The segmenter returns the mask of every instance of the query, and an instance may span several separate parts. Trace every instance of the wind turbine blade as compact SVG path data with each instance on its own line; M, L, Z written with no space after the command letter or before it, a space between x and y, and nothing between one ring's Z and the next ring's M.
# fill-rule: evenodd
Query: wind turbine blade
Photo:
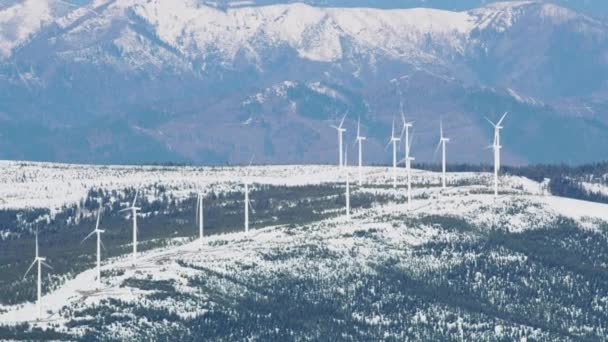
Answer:
M395 125L395 121L393 117L392 125L391 136L391 138L394 138Z
M99 228L100 218L101 210L101 206L98 211L97 217L95 230L97 230Z
M439 150L441 144L441 140L440 140L436 147L436 149L434 151L433 155L433 159L436 159L437 154Z
M357 129L357 137L360 137L360 117L358 118Z
M407 123L405 119L404 113L402 112L401 111L401 116L404 127Z
M103 250L107 250L104 244L100 238L100 244Z
M344 115L340 123L339 128L342 128L342 126L348 113L348 110Z
M335 128L333 129L339 130L339 127L338 127L334 125L330 125L330 127Z
M81 242L81 244L89 238L94 234L95 234L96 231L93 231L87 235Z
M133 207L129 207L122 209L117 212L124 212L130 210L132 210Z
M385 149L386 151L392 142L392 138L391 141L390 139L385 147Z
M39 252L38 235L38 231L36 231L35 238L35 256L37 257L39 256Z
M440 119L440 136L443 140L443 130L442 119Z
M248 204L253 214L255 214L255 211L252 205L252 203L249 199Z
M492 126L496 127L498 125L494 123L489 119L490 118L484 117Z
M46 262L42 262L41 260L41 264L47 267L52 270L53 270L53 267L52 267L48 264Z
M248 166L251 166L254 159L255 155L251 155L253 156L251 158Z
M508 113L509 112L505 112L499 121L498 120L497 126L500 126L501 125L503 120L504 120Z
M24 280L28 274L31 270L32 268L35 264L37 260L35 259L27 270L23 277Z
M136 190L136 192L132 205L132 207L134 207L137 200L138 194L138 190Z
M412 145L415 131L413 129L412 132L409 138L408 147L409 145L410 151L412 146Z

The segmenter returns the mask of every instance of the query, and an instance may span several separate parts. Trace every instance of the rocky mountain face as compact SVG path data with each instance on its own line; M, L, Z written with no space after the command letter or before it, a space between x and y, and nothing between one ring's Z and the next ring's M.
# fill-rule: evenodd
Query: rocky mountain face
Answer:
M483 148L491 141L492 131L483 116L495 119L505 111L511 113L505 121L503 159L509 163L548 162L579 162L608 158L604 147L608 141L607 117L608 99L608 25L601 19L551 3L528 1L495 3L468 10L454 11L425 8L384 8L352 7L352 3L337 4L345 7L320 6L300 3L221 3L217 6L200 0L156 1L130 0L95 1L77 5L57 0L4 2L0 7L0 158L93 162L133 162L182 161L200 163L246 162L254 153L258 162L333 162L337 159L336 134L330 126L347 113L347 141L353 140L358 117L368 138L365 154L369 162L387 162L391 156L384 150L393 118L400 124L400 112L416 122L412 151L419 161L432 161L441 119L452 143L449 147L449 161L491 162L491 153Z

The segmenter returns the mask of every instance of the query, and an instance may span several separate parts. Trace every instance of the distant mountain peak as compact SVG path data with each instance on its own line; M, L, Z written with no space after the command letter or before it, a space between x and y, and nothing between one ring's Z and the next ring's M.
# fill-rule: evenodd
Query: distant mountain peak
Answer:
M335 139L325 122L348 110L351 117L361 117L368 127L370 156L383 160L382 146L393 115L402 109L422 126L417 134L422 152L418 160L425 160L424 149L433 144L439 115L455 122L472 138L454 146L462 160L484 161L486 156L476 152L476 144L487 141L483 116L508 110L522 114L513 118L530 122L519 146L504 145L514 160L546 161L563 155L531 152L529 146L542 147L546 140L534 145L539 120L550 120L550 116L606 112L608 88L608 24L545 1L518 1L493 3L469 10L449 10L429 8L390 9L359 7L330 7L328 2L318 6L302 3L278 3L274 0L232 3L219 0L217 4L196 0L93 0L79 7L60 0L11 0L0 5L0 112L13 126L0 127L0 153L14 153L20 158L42 158L77 161L124 160L132 157L124 148L137 143L148 160L156 160L161 155L197 161L234 162L238 153L267 153L265 161L327 161L335 155L331 143ZM573 125L592 133L579 142L581 151L592 151L591 146L603 146L608 139L608 131L596 123L559 121L565 132ZM113 137L103 148L91 143L89 137L100 134ZM20 139L38 130L36 149ZM594 152L576 153L573 158L598 158ZM249 123L247 133L241 131L244 121ZM413 75L406 80L397 78L401 75Z

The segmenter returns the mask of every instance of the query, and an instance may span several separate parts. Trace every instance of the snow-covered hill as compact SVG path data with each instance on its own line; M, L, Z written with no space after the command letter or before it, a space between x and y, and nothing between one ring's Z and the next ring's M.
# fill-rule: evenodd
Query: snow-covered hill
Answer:
M540 184L524 178L510 176L501 178L499 199L494 199L489 187L492 175L480 173L449 173L449 188L441 191L437 173L415 170L413 210L408 211L404 202L403 169L399 170L400 187L392 190L390 168L365 167L363 188L352 185L353 196L377 198L369 208L355 205L352 220L347 222L340 208L329 217L307 223L260 226L247 234L240 232L206 236L203 247L188 237L170 238L168 245L143 252L136 268L125 255L103 260L103 290L93 289L95 273L92 269L64 278L61 285L43 296L45 319L36 323L34 303L0 306L0 334L5 337L106 338L206 338L219 340L269 338L316 339L328 336L339 339L423 339L460 338L482 340L531 338L537 340L600 338L604 336L608 286L603 282L608 253L605 225L608 220L608 205L544 195ZM219 168L96 166L3 162L2 189L15 188L13 196L4 189L5 206L55 206L77 200L86 193L77 189L95 187L118 189L131 185L142 188L151 184L162 185L168 193L184 198L200 187L220 194L242 190L239 181L248 174L258 189L253 198L254 208L264 202L264 184L282 185L306 195L302 185L320 187L342 183L344 174L332 166L267 166ZM308 196L284 205L298 207ZM343 187L331 189L335 196L344 196ZM75 192L62 191L61 181ZM41 245L43 255L50 246ZM353 166L351 180L358 174ZM36 326L51 330L42 333ZM139 228L145 232L145 220Z

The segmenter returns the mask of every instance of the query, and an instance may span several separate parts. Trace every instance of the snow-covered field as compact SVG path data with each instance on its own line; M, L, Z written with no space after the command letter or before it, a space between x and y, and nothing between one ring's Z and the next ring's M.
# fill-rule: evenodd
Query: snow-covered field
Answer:
M495 199L489 187L492 175L472 173L448 173L448 189L442 191L439 186L439 174L417 170L413 172L414 189L412 210L407 210L403 185L405 169L398 169L399 189L392 189L392 169L383 167L364 167L363 171L364 187L356 188L357 168L350 168L353 192L376 195L391 194L398 200L389 203L377 204L368 209L355 208L351 222L339 216L296 227L286 225L261 228L254 231L207 236L201 249L197 240L173 239L172 245L143 253L136 267L132 267L130 257L120 257L103 261L103 271L110 275L103 279L103 290L94 290L95 270L89 270L77 275L55 291L43 295L45 318L38 323L33 320L36 316L36 303L0 307L0 324L15 324L26 322L43 327L57 327L61 331L79 334L88 331L85 325L73 326L73 322L88 318L72 316L73 312L102 305L109 299L118 299L124 303L167 309L182 319L191 319L214 310L215 297L199 288L198 278L210 272L223 276L208 279L205 286L218 289L225 297L248 292L244 282L250 277L268 276L288 272L292 278L306 278L312 272L324 279L349 277L353 274L375 274L374 265L395 259L400 267L414 274L441 272L466 261L467 255L451 258L441 255L417 255L417 249L432 243L480 239L474 234L448 231L432 221L424 221L429 217L455 218L478 230L498 229L515 234L550 225L561 217L570 218L586 229L597 231L608 218L608 205L543 195L539 184L525 178L506 176L501 178L499 197ZM90 188L121 189L161 183L176 196L187 196L198 189L212 189L216 191L240 191L243 177L249 177L255 184L300 185L344 182L344 172L333 166L273 166L227 167L92 166L17 162L0 162L0 196L2 208L50 208L54 210L82 201ZM169 282L179 294L187 294L189 300L179 300L172 297L154 300L148 297L155 292L128 285L134 280ZM529 331L528 336L552 336L550 332L506 320L499 327L485 328L494 332L510 327ZM521 263L527 262L526 256L519 253L501 255L497 252L484 258ZM133 326L126 327L118 322L106 328L125 338L139 333ZM370 324L390 318L352 312L353 316ZM339 257L318 262L305 256L313 251ZM460 324L474 318L464 313L459 319ZM430 314L418 312L415 319ZM448 310L441 305L433 310ZM234 276L241 281L228 281ZM338 290L348 294L349 288Z

